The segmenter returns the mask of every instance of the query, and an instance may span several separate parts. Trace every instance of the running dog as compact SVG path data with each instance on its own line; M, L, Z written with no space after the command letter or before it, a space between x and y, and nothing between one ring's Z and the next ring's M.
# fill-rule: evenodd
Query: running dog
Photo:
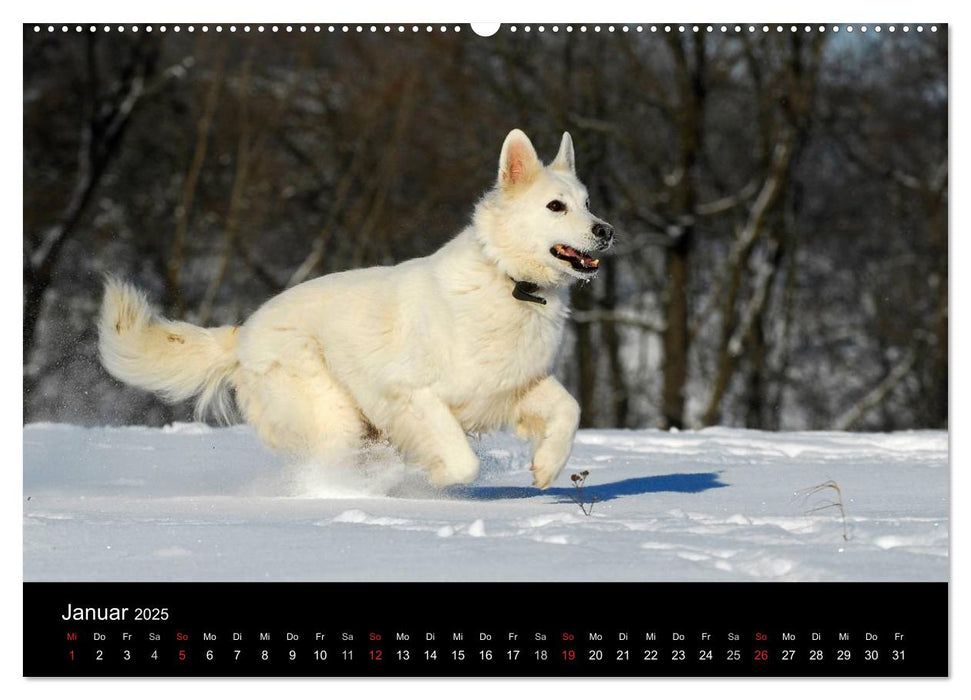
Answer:
M293 454L329 462L356 452L365 438L388 439L406 461L423 467L430 482L439 488L474 481L480 465L466 434L509 428L532 443L533 485L544 490L554 482L570 456L580 414L578 403L551 374L569 313L568 286L596 275L600 263L594 256L612 245L614 228L590 212L587 191L576 175L573 142L566 132L554 161L544 166L525 133L513 129L502 144L496 184L477 204L470 224L434 254L388 267L373 267L330 274L293 287L267 301L243 325L207 328L162 318L153 311L145 295L129 284L108 279L98 325L101 362L113 377L176 402L195 397L197 413L230 414L233 402L267 445Z

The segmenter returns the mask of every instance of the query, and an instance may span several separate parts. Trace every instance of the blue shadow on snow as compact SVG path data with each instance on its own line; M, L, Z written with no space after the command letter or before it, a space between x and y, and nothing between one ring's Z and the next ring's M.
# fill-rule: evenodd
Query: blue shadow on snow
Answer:
M583 488L586 499L594 497L598 503L622 497L664 492L687 493L698 493L711 489L728 486L719 480L719 472L707 473L681 473L665 475L631 478L605 484L591 484ZM576 492L573 487L556 487L543 491L530 487L504 486L463 486L450 488L446 491L451 496L473 500L502 500L554 496L564 501L572 501L572 495Z

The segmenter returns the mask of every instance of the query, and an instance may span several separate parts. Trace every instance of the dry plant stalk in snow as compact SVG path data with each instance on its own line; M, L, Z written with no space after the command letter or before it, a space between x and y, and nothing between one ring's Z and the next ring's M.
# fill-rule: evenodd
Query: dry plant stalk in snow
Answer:
M585 515L590 516L596 499L595 496L591 496L589 504L586 503L586 499L583 487L584 482L589 474L589 470L585 470L579 473L574 473L570 477L574 487L574 491L571 495L572 500L577 504Z
M797 495L801 495L806 500L817 494L825 493L829 489L834 493L833 500L824 500L808 510L806 514L811 514L832 508L838 509L842 524L844 541L848 541L849 537L844 506L842 496L842 492L837 482L832 479L814 486L797 492Z

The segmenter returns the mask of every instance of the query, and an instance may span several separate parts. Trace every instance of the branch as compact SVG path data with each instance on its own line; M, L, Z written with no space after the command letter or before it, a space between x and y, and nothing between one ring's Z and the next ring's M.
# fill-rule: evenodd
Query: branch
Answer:
M196 140L193 156L183 184L181 203L177 208L177 218L175 230L173 235L172 252L167 264L168 284L177 316L181 316L184 308L180 287L180 277L183 258L184 243L194 203L198 182L207 153L212 124L219 100L222 85L226 53L225 48L220 54L215 74L210 84L203 112L198 122Z
M786 130L774 149L772 162L768 173L756 199L752 205L744 227L738 232L726 269L709 301L698 315L690 331L689 337L693 342L718 302L727 291L727 297L723 307L726 315L724 323L729 324L729 317L734 311L742 269L763 230L765 218L777 200L783 188L792 154L794 135L791 130ZM732 336L728 333L726 339Z
M853 406L836 419L833 425L833 430L843 431L851 429L871 410L881 404L890 392L907 376L917 359L917 354L912 347L907 352L904 357L887 375L884 379Z
M127 93L115 110L103 136L96 138L94 134L94 125L89 121L82 128L77 180L70 199L58 222L49 228L38 247L30 256L30 264L35 271L51 266L60 248L71 233L102 174L111 153L99 153L104 148L108 148L118 139L142 93L144 78L137 74L129 84Z
M355 178L364 167L365 153L363 134L367 133L368 129L364 128L353 149L354 157L337 186L331 207L324 225L312 243L310 251L304 260L291 275L286 285L288 288L299 284L308 279L324 258L325 251L332 235L338 219L343 212Z
M274 294L277 294L285 289L284 283L278 281L275 275L265 266L254 255L243 242L240 237L236 236L232 241L233 248L240 256L242 260L247 267L254 275L259 280Z
M723 197L713 201L695 206L695 211L696 216L710 216L719 214L734 209L750 199L758 190L758 183L755 179L748 183L740 190L736 194Z
M754 285L755 289L743 314L742 319L728 343L728 352L734 357L740 357L744 343L749 336L757 319L761 316L768 298L768 290L777 270L777 265L773 261L779 243L774 240L769 240L765 254L766 260L763 260L759 267Z
M602 310L575 310L571 316L572 322L580 324L602 323L606 322L636 327L646 331L661 334L665 329L664 325L654 322L649 319L636 315L630 312Z
M236 164L224 231L224 241L222 254L217 265L215 274L210 281L199 309L197 321L200 325L206 326L214 311L217 297L224 280L233 248L233 242L237 236L240 223L240 212L244 204L244 197L250 173L250 164L257 159L263 140L257 141L251 138L252 126L250 115L249 83L250 79L250 59L248 56L242 66L239 113L239 134L236 152Z
M102 133L94 122L100 118L94 113L82 128L81 145L76 182L68 203L58 221L46 231L39 246L29 256L32 276L52 266L62 245L72 232L101 177L137 105L144 97L157 91L170 79L183 77L192 61L186 60L167 69L146 89L145 80L150 67L144 63L138 66L140 71L131 78L124 95L116 105L101 108L109 110L106 120L107 124Z

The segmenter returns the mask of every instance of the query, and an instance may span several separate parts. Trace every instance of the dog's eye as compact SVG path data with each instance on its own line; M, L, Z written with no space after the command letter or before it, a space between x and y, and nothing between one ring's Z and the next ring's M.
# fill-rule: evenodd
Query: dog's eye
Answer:
M590 200L586 198L584 206L585 208L585 209L589 210L590 206Z
M565 212L567 208L565 204L559 200L552 200L546 205L549 210L553 212Z

